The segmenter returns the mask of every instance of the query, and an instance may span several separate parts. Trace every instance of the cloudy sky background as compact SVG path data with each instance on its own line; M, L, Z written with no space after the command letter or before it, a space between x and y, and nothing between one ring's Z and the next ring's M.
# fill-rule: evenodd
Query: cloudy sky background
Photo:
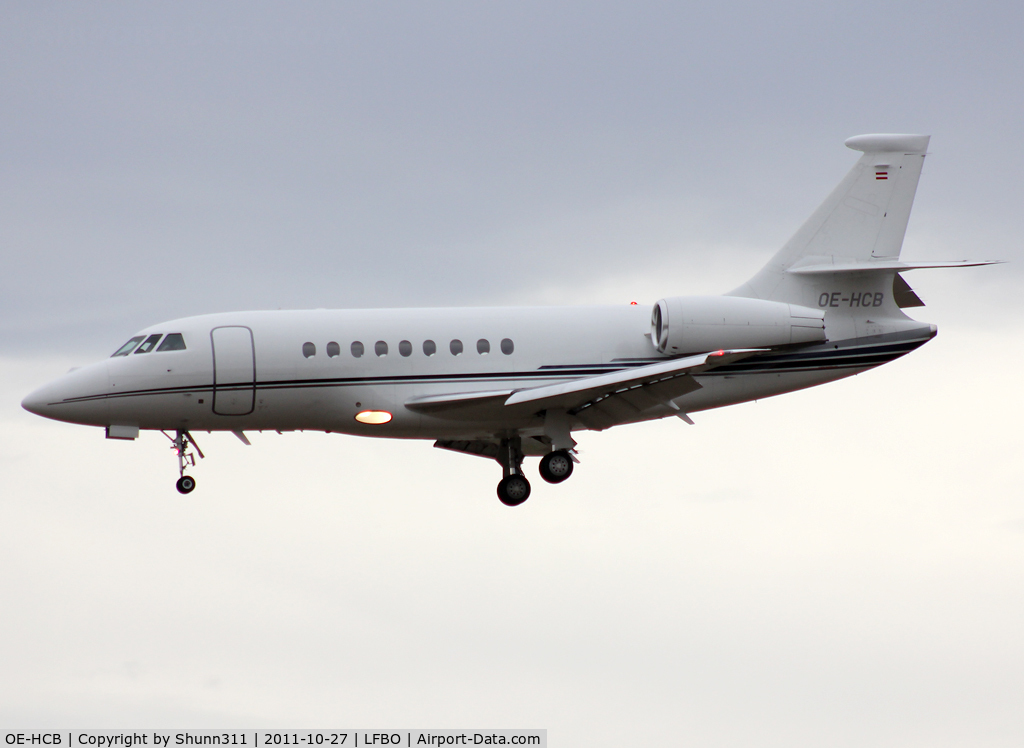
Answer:
M555 746L613 745L628 738L706 745L1019 745L1024 736L1024 562L1019 373L1024 362L1021 13L1015 3L707 4L515 3L99 4L3 3L0 12L0 453L0 721L13 726L227 726L546 727ZM907 278L929 305L914 316L940 325L940 336L907 359L820 389L700 415L694 428L674 420L581 437L582 466L563 487L535 482L534 498L514 512L495 500L496 465L430 448L320 434L254 435L248 448L229 435L200 435L199 489L186 499L174 492L175 463L162 435L109 443L98 430L47 422L19 409L23 395L71 366L105 357L140 327L180 316L233 309L652 302L664 295L725 292L745 280L784 242L856 160L844 138L879 130L933 134L903 254L906 259L1010 259L999 268L911 273Z

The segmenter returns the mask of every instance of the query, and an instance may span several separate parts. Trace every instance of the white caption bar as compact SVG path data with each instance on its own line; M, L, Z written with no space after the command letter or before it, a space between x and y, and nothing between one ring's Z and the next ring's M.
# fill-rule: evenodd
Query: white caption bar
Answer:
M341 729L319 730L293 730L88 730L4 731L4 745L13 748L107 748L175 748L187 746L240 746L246 748L270 748L276 746L334 748L352 748L373 747L403 748L457 746L529 746L547 748L547 729L511 730L480 730L476 729L426 730Z

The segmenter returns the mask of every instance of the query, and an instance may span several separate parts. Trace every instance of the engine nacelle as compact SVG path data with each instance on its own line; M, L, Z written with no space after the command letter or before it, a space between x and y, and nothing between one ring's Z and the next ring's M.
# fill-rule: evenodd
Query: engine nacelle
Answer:
M658 301L653 308L651 336L652 342L660 352L668 354L694 353L731 348L759 348L801 343L825 342L824 311L787 303L739 297L722 296L696 297L674 297Z

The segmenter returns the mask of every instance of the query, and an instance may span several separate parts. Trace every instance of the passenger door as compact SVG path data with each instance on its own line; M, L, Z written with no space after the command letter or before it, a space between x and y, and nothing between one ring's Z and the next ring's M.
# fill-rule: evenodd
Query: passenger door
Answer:
M245 415L253 412L255 397L255 360L253 335L250 328L242 326L226 326L215 328L211 331L214 367L214 377L213 412L222 415Z

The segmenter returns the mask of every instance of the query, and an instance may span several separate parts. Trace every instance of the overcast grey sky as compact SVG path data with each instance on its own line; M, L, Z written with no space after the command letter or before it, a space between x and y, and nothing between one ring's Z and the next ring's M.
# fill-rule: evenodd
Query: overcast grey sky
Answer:
M143 325L191 313L242 308L455 305L588 299L578 289L613 282L598 301L619 301L629 295L730 289L786 239L850 165L855 155L841 146L846 136L871 131L930 132L933 144L911 230L927 233L940 250L971 257L1016 252L1019 233L1020 13L1013 3L716 4L642 3L232 4L6 3L0 37L3 220L2 341L14 351L52 345L53 337L100 354ZM907 249L922 254L933 249L917 242Z
M0 11L0 363L3 367L0 421L0 719L9 724L124 726L327 725L548 727L553 746L602 746L633 736L668 745L1019 745L1024 738L1024 510L1021 506L1022 222L1022 10L1014 2L716 3L0 3ZM940 337L908 358L841 384L703 415L694 428L663 422L584 436L578 475L511 512L494 500L495 465L420 445L318 435L256 436L248 449L229 436L206 436L197 492L184 500L173 491L174 463L159 434L112 445L98 431L42 421L17 407L26 392L75 365L107 355L139 328L177 316L245 308L652 302L663 295L724 292L744 281L782 244L857 159L841 142L853 134L891 131L933 135L903 254L914 259L1005 258L1001 267L907 276L929 305L914 316L940 324Z

